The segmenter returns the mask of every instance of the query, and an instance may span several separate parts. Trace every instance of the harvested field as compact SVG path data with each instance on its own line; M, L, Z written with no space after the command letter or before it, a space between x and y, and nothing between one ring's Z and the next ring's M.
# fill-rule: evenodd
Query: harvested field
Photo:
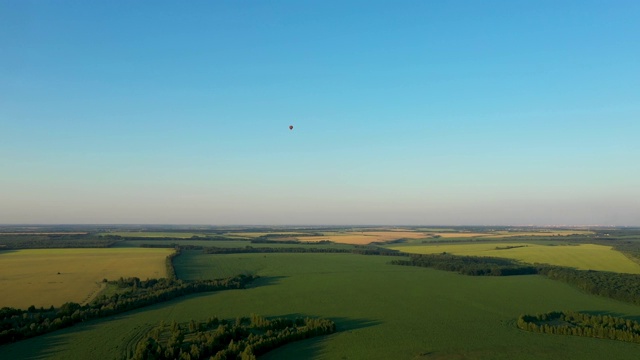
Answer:
M583 235L592 235L593 231L579 230L541 230L539 231L501 231L479 232L434 232L428 233L429 235L436 236L447 239L452 238L504 238L525 236L532 237L541 236L539 237L558 236Z
M467 232L445 232L443 233L431 233L428 235L433 235L438 236L442 238L462 238L483 237L490 237L494 235L493 233L489 233Z
M343 232L345 233L334 232L321 236L297 237L298 240L305 242L314 242L324 240L328 240L337 243L361 245L365 245L374 242L382 242L396 240L404 238L416 239L428 237L424 233L411 231L366 231L362 232Z
M173 249L156 249L108 248L106 249L47 249L8 251L0 252L0 286L3 294L0 298L0 307L28 308L31 304L40 307L59 306L66 302L83 303L90 300L99 291L102 279L114 280L120 277L158 278L166 276L165 257L172 253Z
M593 231L583 230L541 230L537 231L497 231L493 233L491 237L502 237L525 236L559 236L582 235L591 235L595 233Z

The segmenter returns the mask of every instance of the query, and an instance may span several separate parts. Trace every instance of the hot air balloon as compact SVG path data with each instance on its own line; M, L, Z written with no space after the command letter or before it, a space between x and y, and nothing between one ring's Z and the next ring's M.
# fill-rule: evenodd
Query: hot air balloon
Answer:
M293 129L293 125L290 125L289 128L291 131Z

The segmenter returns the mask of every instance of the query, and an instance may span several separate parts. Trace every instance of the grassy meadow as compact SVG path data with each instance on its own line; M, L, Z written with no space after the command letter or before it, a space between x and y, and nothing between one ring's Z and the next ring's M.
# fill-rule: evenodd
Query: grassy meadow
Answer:
M48 307L52 305L57 306L70 301L81 303L88 301L92 296L101 289L100 283L104 278L114 280L123 277L138 276L140 279L166 277L165 258L174 250L170 249L103 249L48 249L5 251L0 252L0 288L2 292L0 299L0 307L13 307L25 309L31 305Z
M389 246L387 247L409 253L422 254L430 254L446 252L456 255L487 256L508 258L530 263L541 263L572 267L584 270L592 270L609 271L625 273L640 274L640 265L619 252L614 250L609 246L590 244L564 245L556 245L552 246L532 243L484 243L449 244L405 246Z
M263 277L248 289L195 295L156 305L106 319L93 321L54 333L0 347L0 358L62 359L77 358L117 359L126 354L150 327L162 320L186 322L192 319L204 319L213 315L229 318L255 313L266 316L313 316L326 317L336 321L339 331L332 335L294 343L267 354L264 359L589 359L638 359L640 345L599 339L537 334L518 330L514 323L519 314L542 312L558 309L569 309L595 313L608 313L640 319L640 307L586 294L568 285L537 276L491 277L470 277L430 269L389 265L390 257L343 254L262 254L206 255L196 251L185 251L175 262L178 276L187 279L217 278L244 272L255 273Z

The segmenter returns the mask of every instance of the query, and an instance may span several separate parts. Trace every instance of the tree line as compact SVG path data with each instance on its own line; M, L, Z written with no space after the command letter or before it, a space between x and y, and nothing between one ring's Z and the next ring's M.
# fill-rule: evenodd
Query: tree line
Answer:
M440 254L411 255L408 260L393 260L391 264L398 265L427 267L447 271L457 272L461 274L473 276L499 276L522 275L536 274L537 270L535 266L524 265L509 259L490 257L464 256L458 256L445 253Z
M111 295L101 295L89 304L83 305L72 302L65 303L59 308L36 308L32 306L25 310L5 307L0 310L0 344L12 342L54 331L87 320L105 317L162 302L190 294L231 289L241 289L257 277L249 275L239 275L228 279L188 281L165 278L142 281L135 277L108 282L118 288L117 292Z
M504 276L537 274L545 276L551 279L565 282L591 294L608 297L613 299L640 305L640 275L589 270L581 270L565 267L546 265L526 265L513 260L501 258L469 256L458 256L444 253L442 254L411 255L409 260L393 260L391 264L398 265L428 267L440 270L450 271L473 276Z
M586 292L638 305L640 305L640 275L589 270L578 270L571 268L555 266L538 266L538 273L554 280L562 281L575 286Z
M211 316L207 321L199 322L192 320L187 324L179 324L174 321L170 324L161 323L149 332L147 337L138 342L135 353L130 357L135 360L161 359L175 359L186 360L209 359L219 360L226 359L236 359L249 360L288 343L316 336L330 334L336 331L335 323L329 319L307 318L298 318L294 319L282 318L269 319L256 315L231 320L220 319Z
M401 256L406 256L406 254L398 251L379 247L365 246L356 246L350 249L341 248L325 247L318 248L316 247L257 247L247 246L243 248L202 247L201 248L205 254L226 254L249 253L347 253L363 255Z
M615 317L608 315L593 315L571 311L554 311L554 312L532 315L522 315L518 318L517 323L518 328L528 331L551 334L570 335L608 339L630 342L640 343L640 324L636 321L619 317Z
M24 234L0 235L0 250L47 248L104 248L113 246L118 240L85 234L30 234L26 233Z

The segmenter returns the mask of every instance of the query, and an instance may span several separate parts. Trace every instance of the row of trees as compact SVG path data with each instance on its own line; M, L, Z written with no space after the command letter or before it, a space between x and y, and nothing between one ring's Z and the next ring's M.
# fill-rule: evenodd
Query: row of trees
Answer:
M640 343L640 323L634 320L606 315L593 315L570 311L554 311L554 312L532 315L521 315L517 321L517 325L520 329L535 332L553 334L570 335L608 339Z
M190 237L186 237L179 235L182 233L176 232L177 236L163 236L153 237L152 240L157 241L187 241L191 240L206 241L222 241L237 240L237 237L232 237L221 235L194 235ZM101 235L102 237L118 241L130 241L149 240L149 237L141 236L104 235Z
M109 296L103 295L98 297L89 304L85 305L69 302L56 309L52 307L47 309L43 308L37 309L33 306L26 310L7 308L0 309L0 344L11 342L39 335L61 329L86 320L105 317L195 293L243 288L257 277L249 275L240 275L232 278L213 280L185 281L167 278L155 279L143 281L137 278L120 279L109 283L120 288L117 292Z
M535 266L524 265L509 259L489 257L463 256L458 256L445 253L440 254L411 255L409 260L393 260L391 264L398 265L428 267L440 270L456 272L466 275L477 276L498 276L521 275L536 274L537 270Z
M250 253L349 253L351 250L340 248L330 248L324 247L320 248L316 247L286 247L288 248L280 247L257 247L247 246L243 248L203 247L202 249L205 254L227 254Z
M46 248L103 248L113 246L117 241L114 239L105 238L88 234L30 234L26 233L24 234L0 235L0 250Z
M445 253L441 254L413 255L407 260L395 260L390 263L397 265L417 266L434 268L440 270L451 271L466 275L479 276L501 276L539 274L554 280L562 281L575 286L589 293L635 304L640 305L640 275L588 270L577 270L572 268L546 265L538 265L534 266L519 263L513 260L500 258L467 256L458 256Z
M192 320L187 324L179 324L174 321L168 325L162 323L150 331L147 337L143 339L137 344L135 352L131 357L135 360L159 359L178 359L185 360L208 359L239 359L248 360L288 343L308 338L332 333L336 331L335 323L327 319L301 318L292 319L284 318L267 319L256 314L250 317L238 318L233 321L229 320L221 320L216 317L197 323Z
M404 256L407 254L394 250L371 246L359 246L349 249L333 247L257 247L247 246L243 248L202 247L202 249L205 254L225 254L248 253L348 253L364 255Z

